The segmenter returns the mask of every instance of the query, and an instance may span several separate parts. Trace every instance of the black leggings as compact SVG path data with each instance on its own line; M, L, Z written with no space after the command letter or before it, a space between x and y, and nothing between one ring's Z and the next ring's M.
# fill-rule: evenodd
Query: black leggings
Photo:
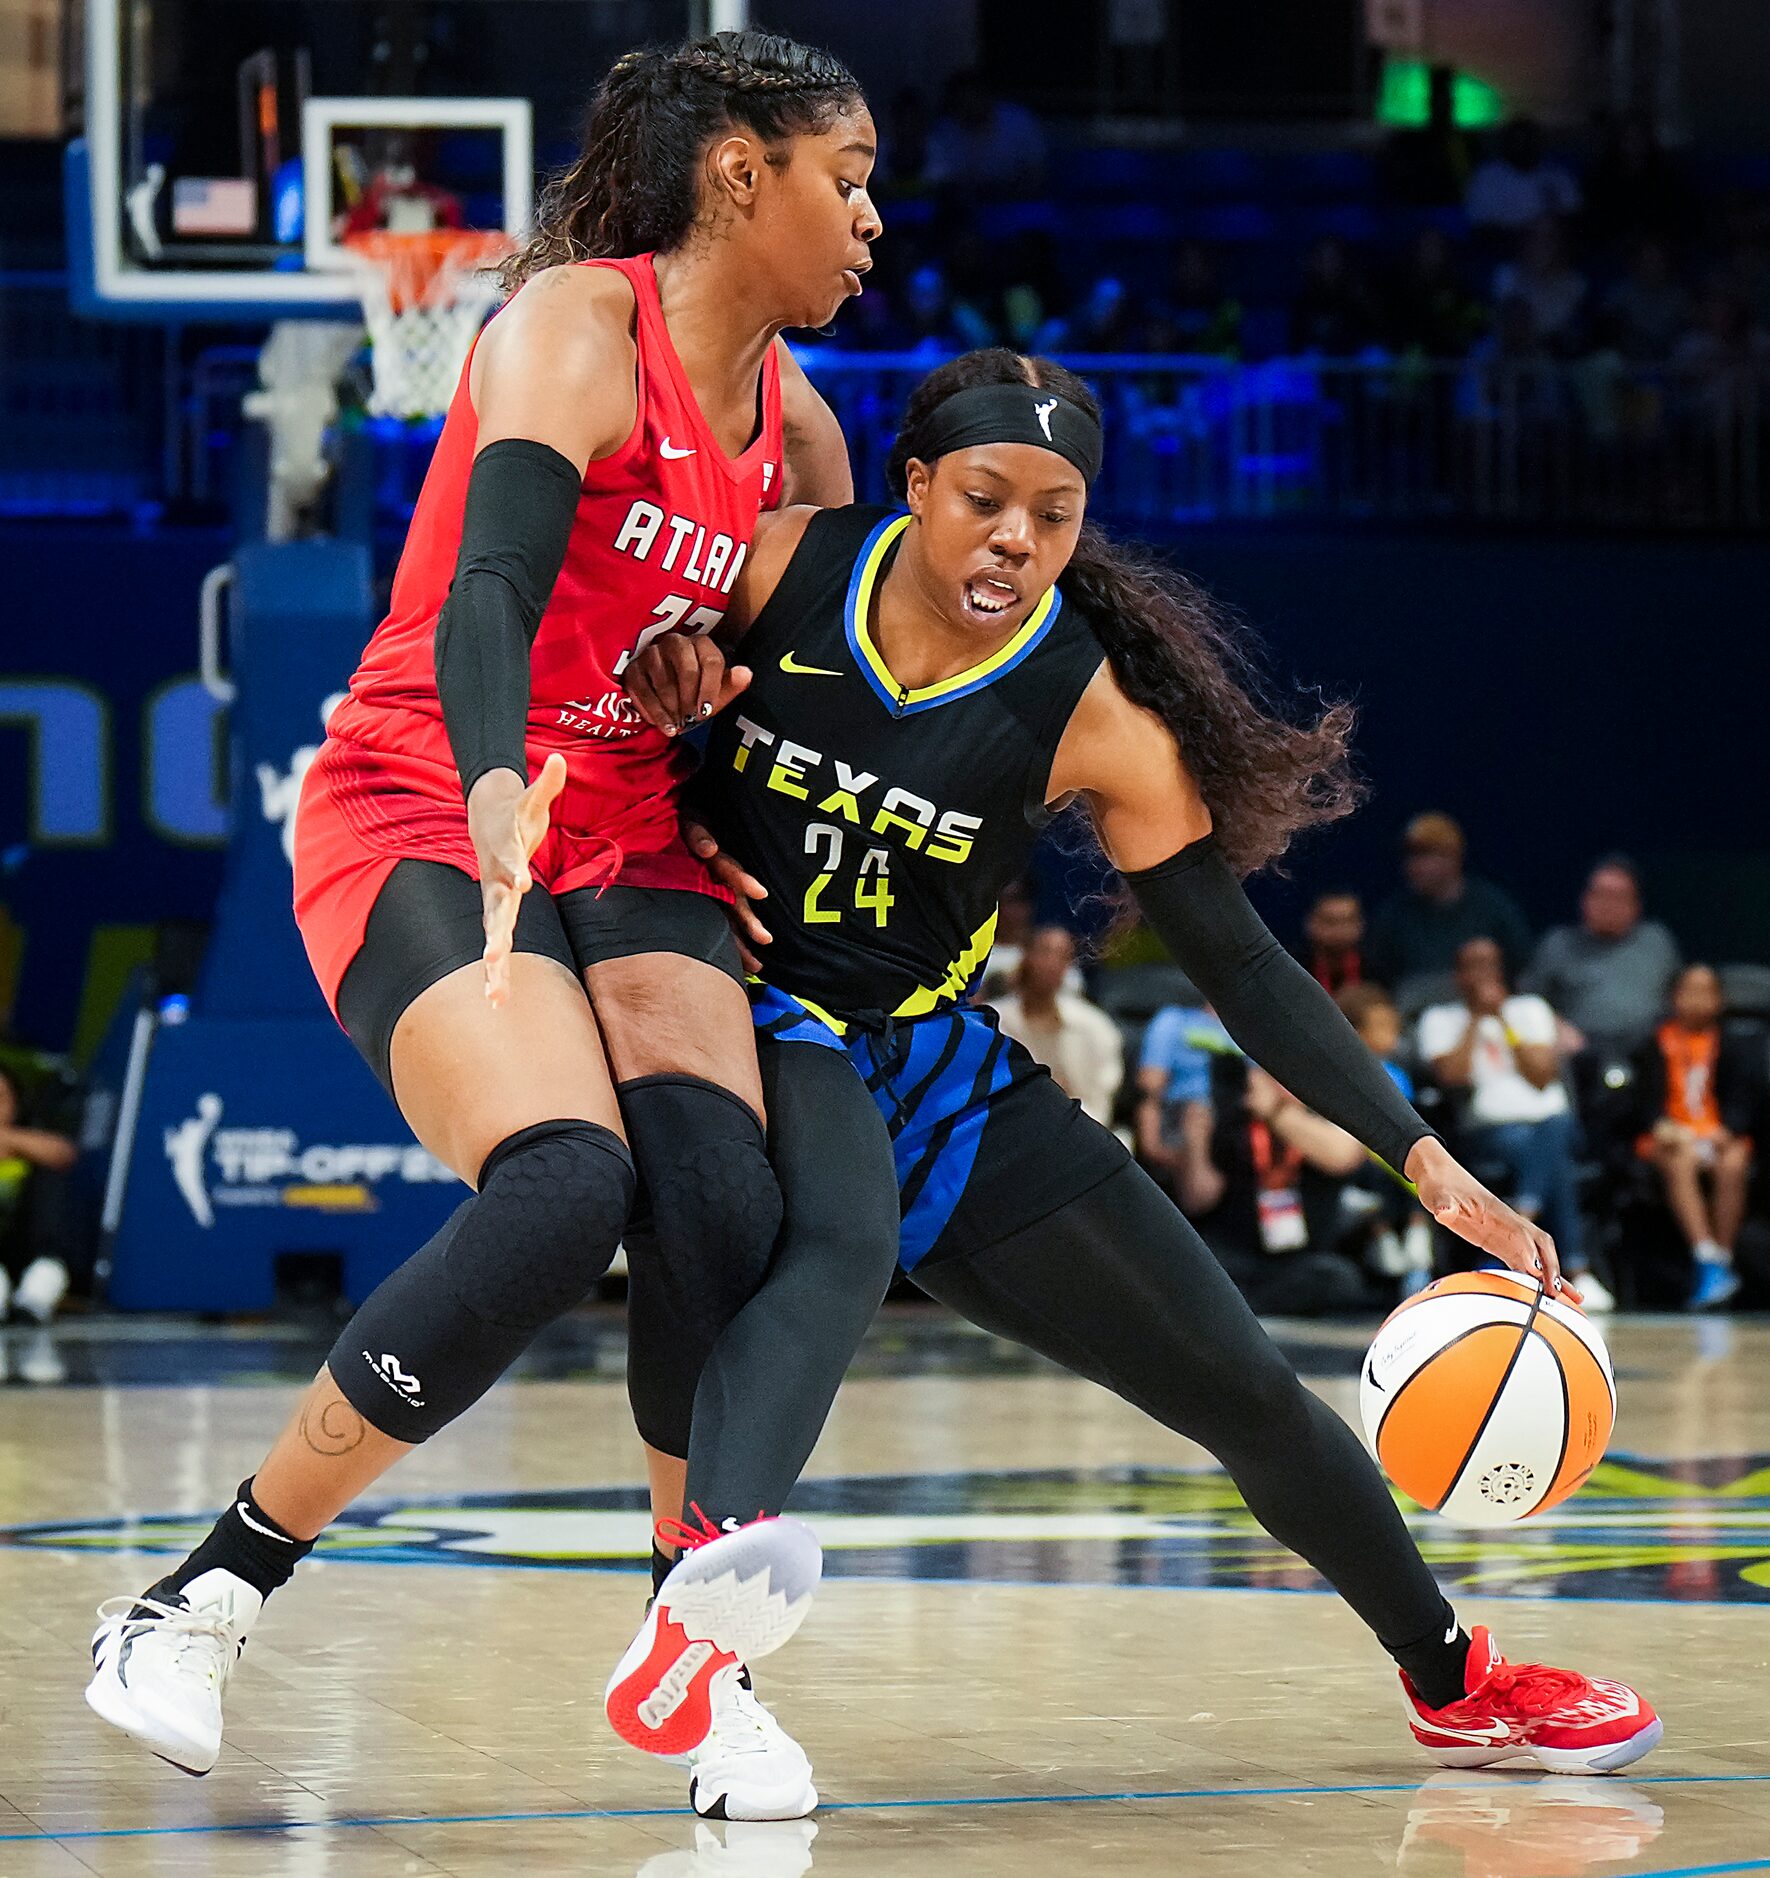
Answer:
M1028 1347L1108 1389L1216 1456L1263 1527L1327 1578L1395 1656L1441 1640L1452 1616L1368 1453L1347 1425L1303 1385L1190 1224L1141 1170L1129 1164L1035 1224L984 1250L930 1254L911 1274L921 1288L982 1328ZM897 1246L897 1195L885 1126L860 1078L843 1056L815 1045L787 1044L762 1049L773 1155L787 1214L769 1277L708 1356L693 1403L687 1496L716 1520L780 1510L816 1442L839 1383L889 1283ZM1014 1152L1037 1156L1039 1143L1028 1138Z
M710 1347L698 1342L694 1326L667 1319L662 1288L641 1282L629 1291L630 1375L674 1379L688 1468L686 1500L721 1518L778 1511L810 1456L844 1373L886 1294L896 1265L900 1215L891 1148L884 1121L847 1057L819 1045L764 1045L759 1051L772 1159L783 1196L784 1220L766 1280Z

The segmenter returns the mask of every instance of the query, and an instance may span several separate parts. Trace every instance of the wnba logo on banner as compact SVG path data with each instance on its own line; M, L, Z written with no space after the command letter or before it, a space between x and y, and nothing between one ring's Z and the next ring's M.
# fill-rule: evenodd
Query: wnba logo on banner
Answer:
M288 1206L335 1212L373 1211L376 1185L391 1178L410 1185L454 1181L453 1173L418 1144L303 1144L296 1131L280 1126L222 1128L224 1106L220 1096L208 1091L197 1098L195 1115L163 1130L163 1146L174 1182L199 1226L213 1227L218 1207Z
M286 858L293 863L296 812L305 776L322 747L315 742L301 745L293 751L286 771L271 763L259 762L255 767L263 815L267 822L280 826L282 848ZM319 719L323 736L332 713L348 694L342 690L329 695L320 706Z

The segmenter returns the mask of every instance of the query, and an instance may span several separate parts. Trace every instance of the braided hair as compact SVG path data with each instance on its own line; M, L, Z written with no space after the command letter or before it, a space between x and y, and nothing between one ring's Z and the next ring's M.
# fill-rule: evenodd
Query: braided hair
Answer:
M1236 871L1247 875L1271 863L1306 829L1345 817L1357 807L1363 793L1351 769L1349 742L1355 715L1347 703L1332 703L1302 721L1270 700L1248 634L1201 587L1152 553L1116 542L1086 522L1057 586L1087 617L1126 697L1157 715L1172 733L1210 811L1218 842ZM909 460L931 461L917 448L918 434L932 412L950 396L975 385L1023 383L1058 394L1099 419L1099 405L1085 381L1057 363L996 347L967 353L936 368L912 391L885 473L894 495L904 498Z
M648 47L625 53L607 74L592 103L580 157L543 189L534 234L502 268L502 282L509 292L544 268L577 261L674 249L686 238L695 220L702 155L712 137L738 129L750 131L770 147L770 164L786 162L774 149L798 134L823 132L840 113L864 101L858 81L834 55L778 35L754 31L724 32L672 48Z

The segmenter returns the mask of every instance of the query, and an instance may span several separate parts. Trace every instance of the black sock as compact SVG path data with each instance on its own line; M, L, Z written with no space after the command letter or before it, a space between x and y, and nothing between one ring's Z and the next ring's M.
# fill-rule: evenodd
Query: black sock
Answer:
M252 1478L242 1482L232 1503L198 1547L179 1566L151 1588L150 1595L164 1597L169 1593L181 1596L185 1586L208 1570L224 1569L249 1584L264 1598L289 1580L297 1563L311 1551L315 1542L293 1538L257 1505L252 1493Z
M1390 1647L1390 1653L1409 1678L1423 1701L1432 1708L1442 1708L1462 1699L1466 1693L1466 1668L1471 1639L1459 1625L1449 1604L1445 1605L1442 1624L1411 1644Z

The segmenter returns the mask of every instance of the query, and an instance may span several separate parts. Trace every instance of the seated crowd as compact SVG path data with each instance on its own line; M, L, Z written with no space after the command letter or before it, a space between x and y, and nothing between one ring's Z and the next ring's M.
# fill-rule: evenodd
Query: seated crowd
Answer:
M1126 171L1127 201L1090 199L1089 168L1053 143L1034 116L970 72L953 79L936 114L911 90L885 111L878 188L893 216L893 238L836 343L861 349L954 351L998 342L1037 352L1193 354L1252 361L1280 355L1329 363L1468 362L1458 401L1465 416L1478 416L1495 369L1581 364L1572 396L1593 426L1633 434L1697 409L1730 372L1770 364L1770 205L1745 190L1700 185L1687 159L1663 146L1645 113L1627 113L1601 126L1581 164L1552 153L1539 126L1517 118L1479 142L1461 129L1398 134L1346 200L1313 204L1287 199L1283 172L1251 165L1242 200L1191 200L1186 172ZM1123 240L1112 217L1120 207L1134 220L1169 206L1176 217Z
M1308 910L1296 951L1404 1091L1480 1177L1547 1229L1590 1310L1626 1305L1714 1310L1770 1291L1770 1194L1755 1147L1770 1125L1770 972L1685 961L1666 926L1644 916L1637 872L1624 856L1605 856L1589 871L1575 922L1534 941L1522 910L1503 888L1465 870L1462 830L1445 814L1417 816L1403 838L1403 885L1367 919L1361 897L1345 889L1320 894ZM1301 1315L1381 1309L1473 1258L1420 1211L1404 1181L1246 1059L1210 1009L1186 994L1171 966L1103 963L1093 975L1100 1006L1082 994L1074 941L1060 929L1031 927L1031 901L1018 893L1003 908L1002 938L982 991L1004 1023L1093 1115L1109 1114L1259 1310ZM1136 1076L1122 1092L1122 1034L1130 1041ZM1179 994L1156 1009L1151 987Z

